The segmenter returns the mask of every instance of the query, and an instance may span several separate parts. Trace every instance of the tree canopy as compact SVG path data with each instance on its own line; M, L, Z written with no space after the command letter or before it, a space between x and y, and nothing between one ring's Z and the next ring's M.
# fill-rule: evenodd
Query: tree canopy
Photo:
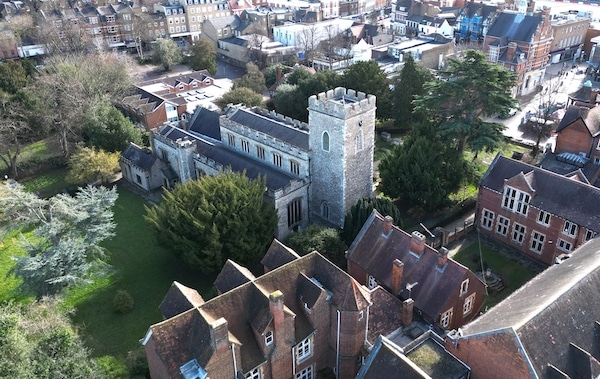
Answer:
M28 80L27 73L20 61L12 61L11 60L4 62L0 63L0 89L10 93L15 93L19 90L23 88L28 84Z
M413 124L425 120L422 113L414 111L414 106L413 101L416 96L422 96L424 93L424 84L434 79L433 75L424 67L416 63L411 55L407 55L401 73L395 78L394 87L392 94L394 125L401 130L409 131Z
M482 150L489 150L495 148L502 139L503 125L484 121L482 117L496 114L515 105L516 101L511 97L511 91L516 83L516 75L510 72L500 65L490 62L482 51L467 50L461 59L448 59L448 69L439 72L441 79L430 81L425 84L425 94L416 98L415 102L417 110L426 112L429 117L441 120L439 130L442 136L451 140L461 153L467 146L476 153Z
M261 94L266 90L265 79L263 74L254 63L248 62L246 65L246 73L240 78L234 80L233 88L248 88L256 93Z
M313 224L297 232L290 233L284 240L284 244L292 249L302 256L316 250L321 254L337 264L343 263L344 258L344 254L347 249L347 247L341 239L337 230L314 224Z
M190 65L193 70L206 70L210 73L214 75L217 71L217 64L216 59L217 55L214 47L212 43L206 40L201 40L194 43L190 48L191 54L189 61Z
M234 88L224 94L221 98L217 99L216 104L220 106L223 110L229 104L244 104L248 106L263 106L263 99L262 95L257 93L250 89L245 87L240 87L238 88Z
M69 172L67 176L67 180L76 184L83 184L99 182L104 183L119 170L119 158L120 154L117 152L109 152L99 149L82 147L72 154L69 160Z
M236 173L229 171L213 176L203 176L197 180L190 180L165 193L161 202L151 208L147 207L146 219L156 232L158 242L166 247L192 267L207 273L219 271L228 258L243 264L251 262L262 255L272 240L277 223L277 216L273 205L265 203L263 199L266 183L265 179L249 180L244 173Z
M34 294L39 298L46 295L54 295L73 285L90 283L95 276L107 268L104 251L100 243L114 235L115 225L112 220L113 216L112 207L117 198L116 187L111 190L104 187L90 187L80 188L76 195L60 194L48 199L42 199L31 193L27 192L17 183L6 184L0 194L0 209L4 211L3 218L7 222L3 229L22 227L30 227L33 231L32 237L28 238L23 235L21 247L26 254L15 258L17 263L11 272L23 279L21 290L26 293Z
M120 111L107 101L96 104L84 115L82 135L84 141L88 147L95 147L110 152L121 152L132 142L138 144L142 144L142 131L134 127L131 121L124 116Z
M383 119L390 118L392 115L390 84L385 73L380 68L376 61L371 60L367 61L362 61L352 64L344 73L342 77L342 85L347 88L377 96L377 108L376 113L378 119Z
M341 236L346 245L350 246L372 212L375 209L384 216L391 216L394 220L394 225L402 226L402 224L400 211L390 199L383 197L369 197L367 198L362 198L355 204L350 209L345 216L344 227L341 233Z
M182 54L180 49L175 41L169 38L157 38L154 45L154 49L153 58L155 62L162 65L165 71L169 71L172 66L178 64L182 61Z
M405 140L403 144L398 146L382 160L379 166L381 182L379 187L384 194L394 199L400 199L410 206L423 208L427 211L432 211L444 206L448 203L448 195L458 189L462 181L466 171L461 152L446 144L437 132L438 126L436 122L427 122L414 125L412 133Z
M102 371L96 361L85 346L69 319L68 314L62 311L61 306L56 300L47 299L27 304L19 304L14 302L0 303L0 377L18 379L38 378L43 379L67 378L72 379L97 379L108 378Z

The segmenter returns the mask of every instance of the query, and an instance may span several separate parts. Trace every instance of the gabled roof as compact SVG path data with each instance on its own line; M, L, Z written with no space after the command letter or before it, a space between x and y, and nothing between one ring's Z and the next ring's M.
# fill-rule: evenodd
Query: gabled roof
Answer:
M282 291L286 317L293 317L297 341L287 341L295 344L314 332L314 328L311 324L304 308L304 300L317 301L319 293L328 297L328 304L341 311L354 310L346 307L349 303L361 304L364 310L369 303L369 294L366 290L356 289L356 281L317 252L313 252L220 295L191 310L182 313L155 325L151 326L152 337L156 340L156 353L165 365L170 376L176 377L180 366L192 359L196 359L203 368L214 353L210 338L210 324L222 318L226 320L229 333L229 339L237 344L242 358L238 364L241 371L246 372L265 361L257 342L255 332L261 333L272 319L269 309L269 295L276 291ZM353 292L356 298L351 302L347 299L348 292Z
M590 136L595 137L600 134L600 106L592 105L591 107L579 106L569 106L567 109L556 130L558 133L580 118L582 119L590 134Z
M382 235L384 219L378 211L374 209L348 250L347 259L360 267L390 291L392 287L392 271L393 261L397 259L403 263L402 288L408 283L418 283L411 291L411 297L415 301L414 306L428 316L433 318L442 313L442 308L469 272L468 268L449 258L443 269L437 269L438 251L426 245L423 252L418 258L410 251L411 235L394 226L388 236ZM403 297L408 297L408 290L403 290Z
M228 259L219 273L216 278L214 284L218 291L222 293L229 291L239 286L255 279L255 276L246 268Z
M398 377L401 372L401 378L406 379L432 379L429 375L406 357L402 349L384 336L379 336L364 364L360 369L355 379L372 379L391 378Z
M266 253L260 262L264 267L266 271L270 271L295 260L301 258L296 252L280 242L278 239L274 239L268 249Z
M229 26L233 29L238 28L236 27L240 24L240 20L239 16L235 15L229 15L229 16L210 18L209 18L204 22L207 22L212 25L215 29L221 29Z
M529 43L532 39L538 27L542 22L542 17L526 15L519 13L512 13L502 12L497 15L487 33L487 36L498 37L506 37L510 41L517 41Z
M195 290L185 286L176 281L174 281L171 286L160 305L159 308L164 319L167 319L203 304L204 300L200 294Z
M586 351L596 359L600 358L600 325L598 325L600 304L600 239L596 238L577 248L570 258L560 264L549 267L493 308L462 328L462 338L479 338L485 335L505 333L516 337L523 350L507 352L516 355L521 354L529 358L538 377L547 377L547 366L551 364L572 377L578 377L573 374L575 366L571 354L571 343ZM490 345L490 349L502 349L503 346ZM588 358L588 365L595 366ZM503 355L509 359L511 355ZM595 365L598 371L597 360Z
M466 3L462 11L462 12L466 17L471 18L475 16L479 16L485 19L491 14L497 12L497 6L493 5L486 5L480 2L471 1Z
M490 189L499 193L503 193L505 181L520 175L531 173L535 178L535 191L529 203L532 206L571 221L593 231L600 232L600 189L582 182L576 181L550 171L508 158L499 153L495 158L480 182L480 186Z
M195 133L205 136L217 141L221 141L220 126L219 118L222 114L202 107L197 107L188 124L189 126L189 131Z
M151 169L157 159L148 148L143 148L135 144L130 142L126 149L121 153L121 158L129 161L133 165L143 170L147 171Z

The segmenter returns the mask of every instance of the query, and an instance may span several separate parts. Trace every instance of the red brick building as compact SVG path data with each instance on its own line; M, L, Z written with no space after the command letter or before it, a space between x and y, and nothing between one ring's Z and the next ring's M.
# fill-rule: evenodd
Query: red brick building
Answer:
M546 8L540 13L533 15L525 14L526 8L515 11L506 11L499 13L493 21L484 39L483 51L487 54L490 61L500 64L507 69L517 74L517 86L515 90L515 96L525 95L536 91L545 75L545 69L548 62L553 38L550 17L550 9Z
M490 166L480 182L476 212L476 225L480 234L509 246L529 257L549 265L553 264L558 256L571 253L575 248L593 238L600 230L600 213L596 207L600 193L600 189L590 184L583 171L568 162L557 162L562 166L572 167L561 174L511 159L498 154ZM570 154L566 159L572 156L576 162L577 154Z
M391 217L384 217L374 210L347 252L348 273L360 283L370 288L375 288L379 285L401 300L413 299L416 308L427 322L440 325L444 330L457 328L470 321L478 315L486 294L484 283L468 268L448 257L448 250L442 247L439 252L427 245L424 237L420 232L407 233L392 225Z
M342 270L316 252L299 257L275 240L263 260L266 273L257 278L238 265L228 262L217 282L220 295L205 302L194 290L176 283L170 289L160 307L165 320L150 327L143 341L152 378L194 378L229 379L233 378L270 379L314 379L321 370L332 370L340 378L351 378L355 376L366 353L364 347L368 338L374 342L378 335L369 337L369 324L377 325L379 333L388 334L400 325L394 317L387 317L389 312L401 315L401 302L384 293L372 297L370 292Z
M471 379L583 378L588 379L596 378L600 372L600 351L598 347L600 328L598 320L600 302L600 240L594 239L579 248L568 261L548 268L483 315L446 338L446 349L471 367Z

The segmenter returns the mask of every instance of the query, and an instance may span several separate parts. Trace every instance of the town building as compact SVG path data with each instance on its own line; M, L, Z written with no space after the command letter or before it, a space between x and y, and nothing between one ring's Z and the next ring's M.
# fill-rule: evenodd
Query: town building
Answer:
M579 17L575 15L563 15L552 19L551 25L553 32L553 39L550 51L550 63L564 62L569 66L575 63L575 60L580 58L583 51L583 44L588 31L590 22L589 18Z
M371 289L380 286L403 301L410 299L425 321L440 327L442 331L460 327L478 316L486 294L486 287L483 281L466 267L448 257L448 250L443 247L438 251L426 244L426 237L416 231L410 235L392 224L393 220L390 216L384 217L374 210L363 226L348 250L347 257L348 273L360 283Z
M501 302L472 322L451 333L446 339L446 349L469 366L472 379L537 378L596 378L600 372L600 353L599 346L600 324L598 320L600 302L600 240L596 238L579 247L570 258L562 263L548 268ZM569 192L568 197L574 200L578 194Z
M232 106L221 117L216 117L214 112L199 108L190 121L190 130L186 131L172 125L166 125L152 134L152 153L168 166L169 170L163 170L162 186L169 189L176 183L196 179L202 175L213 175L228 169L245 173L249 178L266 177L267 184L266 199L273 203L280 220L275 234L280 238L311 223L342 227L346 213L360 198L372 196L373 183L373 157L375 133L375 97L343 88L337 88L309 98L309 117L308 124L263 109ZM132 184L137 185L135 179L126 177Z
M517 75L517 84L514 92L514 96L521 96L536 92L541 84L545 74L545 69L548 62L553 37L550 16L550 9L546 8L538 14L532 15L525 13L527 9L526 3L522 1L516 11L504 11L498 14L493 21L484 39L483 51L487 54L490 62L497 63Z
M496 5L486 4L480 2L468 1L458 13L455 23L456 42L482 42L494 18L498 11L498 7Z
M562 175L548 170L542 167L537 167L506 157L499 153L495 158L480 182L476 210L476 224L479 234L504 244L533 259L549 265L554 264L557 258L571 253L579 246L590 240L600 232L600 213L595 208L596 200L600 194L600 189L590 184L580 169L576 168ZM564 156L565 159L576 158L578 154L571 154L576 157Z

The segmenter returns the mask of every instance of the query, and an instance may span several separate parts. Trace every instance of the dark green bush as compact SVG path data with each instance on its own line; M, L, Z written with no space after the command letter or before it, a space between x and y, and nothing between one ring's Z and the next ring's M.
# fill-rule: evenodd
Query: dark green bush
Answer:
M113 299L113 305L116 312L123 314L128 313L133 310L134 304L134 300L132 296L128 292L124 290L118 290L116 294Z

